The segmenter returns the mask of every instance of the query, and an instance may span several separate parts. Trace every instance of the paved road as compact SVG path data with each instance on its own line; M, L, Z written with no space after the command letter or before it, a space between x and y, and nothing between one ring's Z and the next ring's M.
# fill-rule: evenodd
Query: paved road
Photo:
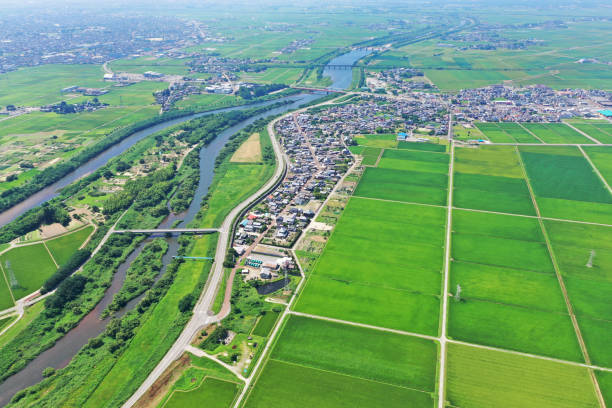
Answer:
M212 316L208 313L214 302L217 290L222 279L224 270L223 263L227 250L230 237L228 231L232 230L233 221L248 205L257 199L275 184L283 174L286 162L279 143L273 135L273 126L281 118L277 118L268 125L268 129L276 157L279 164L276 168L274 175L266 184L232 210L225 218L219 230L219 237L214 260L209 279L201 297L195 307L193 316L171 348L133 395L124 403L123 408L132 407L138 400L154 383L171 364L175 360L181 356L190 343L193 337L204 327L211 323L218 321L216 316Z

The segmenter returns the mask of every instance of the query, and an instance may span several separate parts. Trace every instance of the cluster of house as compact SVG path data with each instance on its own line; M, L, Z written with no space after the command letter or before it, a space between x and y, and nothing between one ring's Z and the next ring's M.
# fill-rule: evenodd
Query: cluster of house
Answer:
M419 91L438 92L439 90L436 86L425 79L422 71L416 69L403 67L379 71L368 71L366 81L367 88L372 92L381 93L391 93L396 95L402 93Z
M72 86L61 89L61 93L81 93L86 96L100 96L105 94L109 92L109 90L102 88L91 88L76 86Z
M462 90L451 99L453 107L453 118L459 121L486 121L490 122L503 121L536 122L557 122L563 119L579 116L584 117L599 117L598 111L612 105L612 93L598 90L571 89L557 91L545 86L539 85L518 88L500 85L493 85L482 88Z
M301 49L305 48L314 43L314 39L302 39L298 40L294 40L288 45L284 47L280 50L280 54L289 54L293 53L298 50Z
M322 112L315 115L316 122L320 122L320 126L323 133L329 135L341 134L349 136L358 134L381 133L392 133L398 128L412 130L427 129L427 133L445 136L448 132L448 122L447 107L440 95L434 94L420 93L401 99L390 99L386 97L377 95L367 96L361 96L359 100L342 106L331 107Z
M262 244L272 247L290 247L314 218L322 203L342 177L352 163L352 156L338 135L328 135L323 132L325 125L317 120L318 115L310 113L296 114L278 121L275 128L289 162L287 173L283 181L260 202L240 223L234 238L234 248L240 255L249 254L252 249ZM257 265L257 260L247 258L246 265L252 267L258 267L266 265Z
M102 103L98 101L94 98L93 100L89 100L74 104L70 104L64 101L57 103L43 106L39 107L41 112L54 112L60 114L66 114L84 112L91 112L110 106L106 103Z
M170 17L156 17L145 15L136 16L104 15L95 11L73 10L63 10L58 14L56 9L50 8L33 13L20 15L20 18L4 18L0 27L1 48L0 57L0 73L11 71L24 66L35 66L45 64L100 64L106 61L132 55L152 55L172 49L195 45L201 41L200 30L187 20Z

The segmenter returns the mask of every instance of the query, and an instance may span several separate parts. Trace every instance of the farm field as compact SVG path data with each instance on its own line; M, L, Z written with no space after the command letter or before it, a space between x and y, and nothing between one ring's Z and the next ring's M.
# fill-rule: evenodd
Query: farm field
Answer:
M364 146L360 153L363 157L362 164L368 166L375 166L382 150L381 148L375 147Z
M354 197L350 200L343 214L296 305L298 311L427 334L436 334L444 240L444 209L364 199ZM391 241L385 237L394 237Z
M607 181L608 185L612 185L612 149L609 147L590 146L586 147L583 147L583 149L602 175L602 177Z
M612 355L606 341L612 333L612 309L610 308L609 295L612 288L612 277L610 273L612 262L612 232L609 227L593 225L545 221L551 243L567 288L569 298L573 306L590 355L594 364L608 367L612 365Z
M408 403L414 406L431 406L433 402L430 392L435 389L435 383L437 347L432 341L291 315L286 322L282 332L253 390L246 400L245 407L260 407L277 405L282 401L283 406L316 406L333 407L372 406L384 402L385 406L398 407ZM282 378L285 386L270 394L270 384ZM301 395L299 399L289 397L290 393Z
M550 147L546 146L538 147L521 146L519 150L523 163L536 197L542 216L546 217L612 224L612 196L578 148L574 147Z
M424 204L445 205L446 201L448 178L446 174L440 174L428 172L416 171L408 171L385 168L367 168L354 194L357 196L397 201L420 203Z
M517 123L511 122L501 122L497 123L493 122L491 123L475 123L476 127L490 140L494 143L543 143Z
M0 260L3 272L15 299L19 299L39 289L42 285L57 269L46 248L42 243L41 243L14 248L0 256Z
M566 144L570 143L575 144L592 144L596 143L587 138L567 125L562 123L522 123L521 125L536 136L545 143L550 144Z
M447 145L443 144L424 142L399 142L398 145L398 149L403 149L423 151L440 152L447 152Z
M398 146L397 136L394 134L365 134L361 135L356 135L354 139L359 145L374 147L383 148L394 148Z
M79 248L87 239L94 230L94 226L88 226L57 238L45 241L46 244L58 265L63 265Z
M450 344L448 349L447 384L446 398L451 406L469 407L485 407L489 406L537 408L544 407L599 407L587 369L543 360L455 344Z
M454 284L462 286L460 301L450 301L449 336L464 341L577 361L581 361L581 355L571 321L563 302L561 290L555 277L552 263L538 221L534 218L494 214L487 214L455 210L453 214L452 254L451 275ZM542 295L541 290L552 295L545 308L537 302L537 297ZM474 298L470 295L472 288L469 283L475 284ZM457 285L450 289L456 294ZM467 280L461 283L467 271ZM453 275L457 268L458 276Z
M378 168L387 168L399 170L415 171L419 171L444 174L448 174L449 159L449 155L441 153L433 152L405 150L387 149L383 153Z
M572 123L572 127L573 126L604 144L612 144L612 123Z
M478 149L457 149L455 156L455 175L453 185L454 207L528 215L536 215L526 182L523 178L518 155L514 146L483 146Z

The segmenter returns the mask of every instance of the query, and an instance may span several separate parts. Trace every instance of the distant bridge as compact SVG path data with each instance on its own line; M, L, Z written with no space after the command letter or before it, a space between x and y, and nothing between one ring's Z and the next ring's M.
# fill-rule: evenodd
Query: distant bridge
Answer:
M326 88L303 87L297 86L293 86L290 88L297 89L311 91L323 92L332 93L347 93L347 91L343 90L334 89Z
M159 229L134 229L118 230L114 230L113 233L119 233L117 234L127 233L150 234L167 234L165 233L174 234L186 233L197 234L210 234L215 233L220 231L218 229L210 228L206 229L190 228L183 228L165 229L161 228Z

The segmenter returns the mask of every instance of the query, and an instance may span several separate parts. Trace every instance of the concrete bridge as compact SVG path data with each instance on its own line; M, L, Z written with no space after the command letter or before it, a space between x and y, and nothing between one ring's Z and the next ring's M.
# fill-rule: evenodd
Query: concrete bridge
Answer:
M113 233L120 233L118 234L127 233L152 234L163 234L167 233L174 234L186 233L197 234L209 234L219 232L219 229L210 228L206 229L190 228L175 228L165 229L162 228L158 229L136 229L118 230L114 230Z
M303 87L297 86L293 86L290 88L297 89L311 91L323 92L332 93L347 93L347 91L343 90L334 89L326 88Z

